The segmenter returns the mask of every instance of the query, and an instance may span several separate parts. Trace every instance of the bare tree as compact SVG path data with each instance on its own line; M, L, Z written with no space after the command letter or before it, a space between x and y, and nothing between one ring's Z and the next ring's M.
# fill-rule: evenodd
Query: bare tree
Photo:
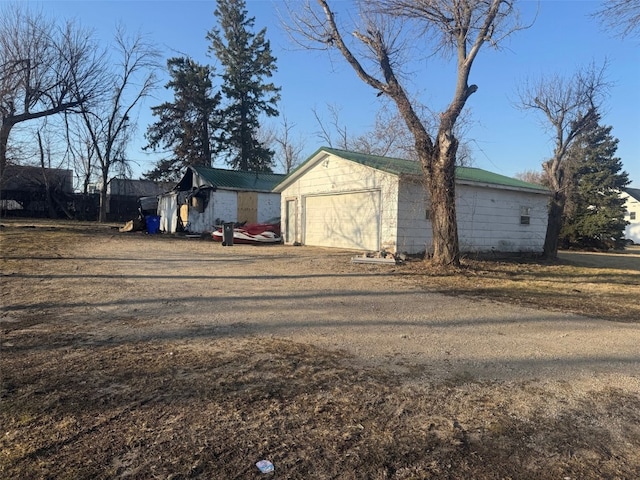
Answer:
M433 250L432 261L439 265L458 265L460 258L455 203L455 166L459 142L454 129L468 99L479 87L469 84L469 77L473 63L482 47L486 44L496 48L504 38L520 28L512 0L378 0L359 3L360 22L350 36L345 35L328 0L317 0L318 7L314 8L307 2L303 11L296 11L297 3L290 5L291 34L301 45L325 49L337 49L363 82L394 102L413 137L416 153L421 164L432 207ZM454 94L448 106L439 114L435 133L429 132L401 81L402 67L411 46L405 26L415 26L421 37L411 40L429 42L430 52L447 54L456 58L457 76Z
M526 182L541 185L547 185L548 183L546 179L546 175L544 171L527 170L522 172L516 173L515 178L519 179Z
M77 123L73 122L69 115L65 115L65 133L66 137L67 153L73 165L79 188L83 194L87 194L89 190L89 186L96 175L97 166L96 151L90 136L85 128L77 128Z
M102 93L101 87L103 64L103 58L93 39L92 33L81 28L70 21L59 27L52 21L40 14L34 13L14 3L0 11L0 178L7 163L7 150L11 131L18 124L78 108L81 103L89 101Z
M61 171L62 163L61 158L57 153L55 148L56 142L52 140L47 131L46 119L38 129L35 134L37 141L38 155L42 186L44 187L44 199L49 218L57 218L59 210L68 218L73 218L73 215L69 209L66 200L66 195L68 191L64 190L69 187L64 180L67 177L56 173Z
M131 118L137 105L157 86L156 70L160 67L158 50L141 35L129 36L119 27L115 36L115 49L118 59L113 70L108 77L111 88L109 94L92 102L82 102L81 123L90 142L90 148L96 159L101 182L99 219L100 223L106 221L107 205L107 188L115 169L126 172L130 160L125 157L126 146L132 131Z
M603 67L590 66L580 69L569 79L556 75L542 78L537 81L526 84L519 92L520 108L535 111L543 115L544 119L543 124L548 127L554 146L553 156L542 164L552 195L549 205L549 216L543 252L545 258L557 258L558 242L566 201L572 178L567 167L570 147L579 135L593 126L598 120L598 111L609 86L605 79L606 62Z
M387 103L375 114L374 123L370 131L358 136L352 141L352 145L349 149L382 156L418 160L412 136L399 112L392 106Z
M640 0L606 0L602 5L600 9L593 14L601 23L604 28L611 31L618 32L619 36L623 38L630 36L636 36L640 35Z
M316 134L321 141L329 147L347 150L349 149L349 135L348 128L340 123L340 107L334 104L327 104L327 108L329 115L329 122L325 121L318 109L314 107L312 112L319 128Z
M340 118L341 109L335 105L327 105L329 121L324 120L316 108L312 110L319 128L317 134L327 147L356 151L367 154L402 158L417 159L412 138L402 118L397 112L390 109L388 104L383 105L381 109L377 112L370 130L358 135L352 135L347 126Z
M296 124L291 124L284 113L281 115L282 121L280 131L274 135L273 142L276 144L279 151L276 155L276 162L282 166L285 174L289 173L298 165L299 165L302 159L303 144L299 141L294 140L292 137L292 131Z
M363 133L353 136L349 132L348 128L339 118L340 108L334 105L329 105L330 122L326 124L316 109L312 110L320 129L317 134L329 147L336 148L373 155L406 159L418 161L418 156L415 150L415 145L413 137L404 120L392 105L386 103L375 113L374 122L371 128ZM458 149L456 163L461 166L471 164L471 146L461 139ZM423 124L428 125L430 130L433 126L433 116L427 112L420 114ZM463 137L462 127L465 123L459 121L456 125L455 131L458 138ZM337 139L333 140L336 133Z

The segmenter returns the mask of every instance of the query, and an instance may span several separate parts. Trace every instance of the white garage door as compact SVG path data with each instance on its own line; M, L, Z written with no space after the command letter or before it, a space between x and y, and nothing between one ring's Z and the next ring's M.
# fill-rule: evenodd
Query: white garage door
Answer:
M304 243L308 245L379 251L380 225L380 190L371 191L319 196L308 196L305 200L305 238Z

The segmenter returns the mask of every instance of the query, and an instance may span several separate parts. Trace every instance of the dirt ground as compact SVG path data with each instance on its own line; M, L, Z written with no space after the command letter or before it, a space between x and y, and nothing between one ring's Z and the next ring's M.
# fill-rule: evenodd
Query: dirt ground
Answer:
M402 266L351 264L352 252L307 247L222 245L208 241L120 232L109 227L9 224L2 227L1 403L0 478L344 478L543 478L640 478L640 323L618 322L464 296L436 294L423 275ZM261 474L254 464L264 458L275 463L275 473Z

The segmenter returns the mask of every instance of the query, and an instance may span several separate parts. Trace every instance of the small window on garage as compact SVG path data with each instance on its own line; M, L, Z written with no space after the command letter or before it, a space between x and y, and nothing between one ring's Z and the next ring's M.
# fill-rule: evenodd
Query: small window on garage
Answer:
M529 225L530 223L530 207L521 207L520 210L520 224L523 225Z
M636 212L634 211L630 212L629 211L629 216L630 220L635 220L636 218Z

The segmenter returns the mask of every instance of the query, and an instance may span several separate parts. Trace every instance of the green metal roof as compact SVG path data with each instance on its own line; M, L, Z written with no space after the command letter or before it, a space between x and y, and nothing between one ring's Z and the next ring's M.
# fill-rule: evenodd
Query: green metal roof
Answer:
M403 159L393 158L366 154L331 148L322 147L312 155L307 161L309 161L313 158L321 151L323 151L354 162L396 175L422 175L422 170L419 162ZM543 192L548 192L548 189L542 185L534 184L517 179L494 173L482 169L471 167L456 167L456 180L461 181L490 184L506 187L531 189Z
M191 169L206 182L212 186L219 188L226 188L242 190L259 191L272 191L274 187L284 179L286 175L257 172L251 172L237 171L197 166L192 166Z

